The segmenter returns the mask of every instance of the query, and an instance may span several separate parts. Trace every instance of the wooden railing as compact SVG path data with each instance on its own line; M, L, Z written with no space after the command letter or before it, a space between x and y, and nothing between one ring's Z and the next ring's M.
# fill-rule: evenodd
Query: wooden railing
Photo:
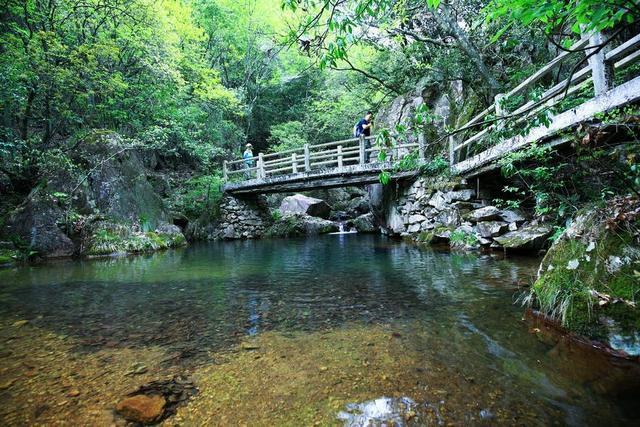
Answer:
M239 176L245 179L263 179L275 175L292 174L330 168L342 169L348 166L371 164L377 163L378 154L382 149L374 145L375 136L362 137L311 145L307 144L300 148L292 149L266 154L260 153L256 156L250 158L223 162L223 172L225 181L232 180L234 176ZM384 148L388 158L396 159L410 150L419 149L420 156L424 159L424 149L423 138L420 138L418 143L400 143L390 148Z
M523 126L544 109L554 108L553 115L558 115L564 111L557 108L565 98L582 90L593 90L592 98L606 93L614 87L613 77L614 72L630 65L640 57L640 34L609 50L603 49L598 50L606 39L600 32L590 36L584 36L567 51L563 52L506 94L495 95L494 103L459 128L449 139L449 159L452 166L464 159L482 152L486 149L486 137L496 130L502 129L507 119L513 119L512 126ZM526 91L535 87L543 79L567 63L571 59L575 59L576 55L589 55L588 64L546 90L536 99L526 100ZM523 96L523 103L510 111L504 108L505 101L518 96ZM467 129L466 134L459 131ZM458 135L464 135L461 139Z
M454 132L449 138L449 158L453 173L465 173L488 161L492 161L533 141L546 138L606 110L640 99L640 76L627 76L614 91L613 73L630 65L640 58L640 35L635 36L608 50L603 48L605 37L597 33L581 39L507 93L496 95L493 103ZM294 174L329 168L340 171L351 166L377 162L377 155L380 149L373 145L374 137L363 137L311 145L269 154L260 153L250 158L223 162L223 170L225 182L233 178L262 180L275 175ZM529 89L540 86L546 77L555 72L559 76L562 66L584 54L588 55L588 65L570 74L563 80L546 89L536 99L527 99ZM524 136L507 137L494 132L504 130L507 122L511 129L524 126L543 110L554 108L551 126L539 126ZM407 152L418 149L420 159L424 160L426 143L424 135L418 132L417 143L410 143L401 138L394 138L394 147L384 149L390 159L398 159ZM582 90L589 90L589 100L562 112L560 102ZM498 135L501 139L497 145L486 144L489 135ZM521 105L514 105L513 100L522 95ZM580 114L567 114L580 109ZM508 103L513 111L505 108Z

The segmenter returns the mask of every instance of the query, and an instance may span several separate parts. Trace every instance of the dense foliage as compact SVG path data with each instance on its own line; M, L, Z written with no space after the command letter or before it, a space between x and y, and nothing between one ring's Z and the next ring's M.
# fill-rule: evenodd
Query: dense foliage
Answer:
M3 2L0 29L0 168L4 173L27 188L47 173L46 157L56 156L55 168L73 167L64 155L92 129L106 129L118 132L136 144L157 149L162 156L180 158L196 170L207 173L224 158L238 155L248 140L261 149L288 142L287 132L297 139L329 138L346 135L367 103L357 92L362 79L318 73L310 68L308 59L295 49L289 49L284 38L286 24L276 1L140 0L60 0L45 2L34 0L9 0Z
M69 153L95 128L119 132L132 146L154 150L161 158L160 167L187 170L186 183L172 203L179 205L186 194L201 194L217 176L221 160L239 157L245 143L252 142L255 152L275 151L348 137L356 120L367 110L378 111L395 97L421 87L426 100L448 91L452 82L460 82L471 105L464 114L468 116L492 103L495 94L513 86L578 38L579 31L618 29L625 32L639 20L638 4L622 0L604 3L592 1L420 0L167 0L7 0L1 3L0 41L0 173L24 194L55 170L75 170L82 166L70 160ZM426 109L417 110L411 126L396 127L396 134L434 126L437 118ZM381 136L392 130L376 129ZM506 125L502 133L513 131Z

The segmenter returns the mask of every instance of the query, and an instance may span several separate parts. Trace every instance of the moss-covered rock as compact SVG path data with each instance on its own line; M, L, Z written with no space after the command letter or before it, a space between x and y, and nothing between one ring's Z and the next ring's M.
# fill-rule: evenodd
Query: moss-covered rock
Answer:
M577 215L572 224L554 243L541 263L537 279L532 289L533 301L542 313L561 321L562 325L571 331L608 342L615 348L634 354L640 354L640 342L638 334L640 330L640 309L635 306L640 290L640 221L640 200L626 198L613 201L605 207L591 207L584 209Z
M455 227L449 227L440 225L433 229L422 232L415 237L415 241L419 243L433 244L450 242L451 233L455 231Z
M548 246L549 237L552 233L552 229L551 226L543 224L537 225L531 224L514 231L509 232L503 235L494 237L494 240L505 249L527 251L533 251L541 249Z
M86 255L108 255L122 253L138 253L180 247L186 245L186 239L176 226L160 227L154 231L142 232L132 232L129 227L121 224L107 223L103 223L92 233Z

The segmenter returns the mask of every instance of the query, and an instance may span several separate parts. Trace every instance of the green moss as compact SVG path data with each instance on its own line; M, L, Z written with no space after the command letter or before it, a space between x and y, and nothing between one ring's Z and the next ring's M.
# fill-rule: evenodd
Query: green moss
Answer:
M186 244L186 240L182 234L169 234L153 232L130 234L123 236L111 230L100 230L92 236L92 243L87 253L89 255L105 255L124 252L135 253L159 250L183 246Z
M418 234L415 240L420 243L431 243L435 236L435 232L433 230L429 231L424 231Z
M302 222L297 216L292 215L290 216L285 216L283 217L266 230L265 235L268 237L295 237L305 235Z
M453 245L465 246L472 246L478 244L478 239L476 235L471 233L468 233L464 231L453 231L450 236L450 240Z
M0 249L0 266L9 266L14 265L16 261L19 257L19 255L18 251L10 249Z
M448 231L453 233L454 227L449 227L442 225L440 225L433 229L433 230L421 232L415 237L415 241L419 243L431 244L441 242L443 239L437 236L440 234L446 233Z
M640 254L634 241L633 232L626 230L618 230L611 232L605 229L603 224L597 224L587 219L584 224L585 236L582 240L563 238L555 243L544 259L541 266L542 274L532 287L532 291L537 307L544 313L561 321L563 326L574 332L597 339L606 338L607 330L600 320L603 316L614 320L623 333L632 333L640 329L640 311L627 302L634 302L640 289L640 282L634 272L640 262ZM601 307L598 303L598 297L593 295L593 291L608 296ZM622 259L621 266L612 269L610 259Z

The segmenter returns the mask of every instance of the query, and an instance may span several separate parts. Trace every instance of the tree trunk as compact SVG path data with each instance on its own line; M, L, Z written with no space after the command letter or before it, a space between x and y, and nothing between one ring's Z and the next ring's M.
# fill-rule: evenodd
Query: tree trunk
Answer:
M439 9L433 13L434 18L438 24L446 31L450 32L457 41L460 47L469 57L485 81L490 87L494 95L499 92L500 85L488 68L477 49L473 45L465 33L451 15L449 7L442 1Z
M28 133L29 123L33 103L35 96L35 89L29 89L28 91L26 104L23 116L21 120L20 127L20 135L22 140L26 141L28 137Z

